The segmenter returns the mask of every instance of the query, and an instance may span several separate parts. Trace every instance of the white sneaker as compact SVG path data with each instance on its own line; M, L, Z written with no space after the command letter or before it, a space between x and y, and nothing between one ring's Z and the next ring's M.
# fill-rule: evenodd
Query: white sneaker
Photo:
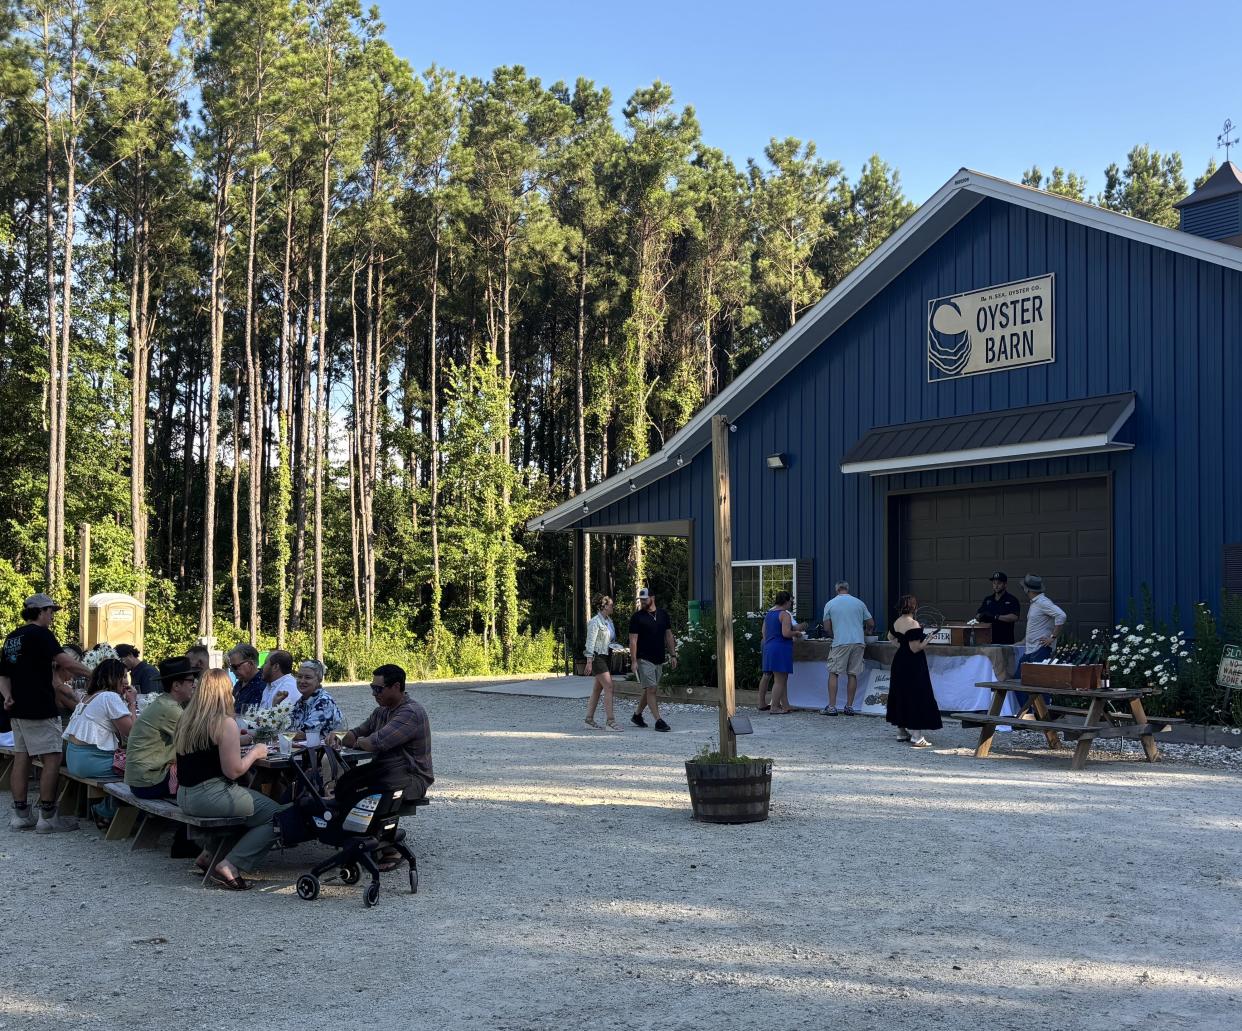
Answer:
M913 747L922 748L931 747L932 743L923 736L914 739L910 742Z
M37 823L37 817L32 807L21 810L14 807L13 814L10 819L9 824L9 830L18 830L34 828Z
M40 812L35 830L39 834L47 834L64 831L75 831L79 829L79 824L76 818L64 816L58 814L49 819Z

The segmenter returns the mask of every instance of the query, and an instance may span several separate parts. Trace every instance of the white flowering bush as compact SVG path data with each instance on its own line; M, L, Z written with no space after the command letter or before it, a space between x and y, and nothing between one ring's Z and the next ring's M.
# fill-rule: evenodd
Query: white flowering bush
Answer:
M1143 623L1132 625L1120 624L1114 628L1111 634L1097 630L1092 633L1093 640L1099 641L1110 637L1108 655L1110 683L1113 688L1150 686L1164 690L1177 683L1182 662L1190 656L1184 632L1169 633Z

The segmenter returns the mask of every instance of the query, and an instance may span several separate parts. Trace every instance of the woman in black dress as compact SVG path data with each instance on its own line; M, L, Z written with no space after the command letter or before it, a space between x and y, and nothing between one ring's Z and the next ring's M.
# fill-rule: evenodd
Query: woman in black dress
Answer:
M898 741L909 742L915 747L930 747L922 731L942 728L942 723L933 690L924 650L926 646L924 631L913 615L919 605L914 595L904 595L900 600L898 608L899 614L888 637L899 645L891 666L886 720L899 728Z

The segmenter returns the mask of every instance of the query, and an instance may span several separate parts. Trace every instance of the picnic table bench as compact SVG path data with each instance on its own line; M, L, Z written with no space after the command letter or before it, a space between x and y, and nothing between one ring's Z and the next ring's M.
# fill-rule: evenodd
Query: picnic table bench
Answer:
M1011 726L1043 731L1050 749L1060 749L1063 739L1077 741L1070 768L1077 770L1084 768L1093 740L1097 737L1136 738L1141 741L1148 762L1156 762L1158 754L1153 735L1183 721L1175 718L1147 717L1141 699L1158 692L1150 688L1119 690L1106 689L1084 690L1036 688L1025 686L1018 680L1011 680L980 682L975 685L992 691L992 699L987 713L957 712L950 715L962 721L963 726L979 726L981 730L975 758L988 757L996 727ZM1000 715L1009 691L1028 692L1026 701L1014 716ZM1044 695L1090 699L1087 709L1047 704ZM1112 702L1125 702L1131 711L1126 713L1106 708Z
M173 801L166 799L146 799L135 796L131 788L121 781L104 784L102 789L122 804L105 834L105 840L123 840L136 830L130 851L157 849L159 836L170 822L209 831L225 831L245 827L245 819L240 817L199 817L186 813ZM203 879L205 886L213 868L227 852L230 843L227 835L222 835L217 843Z
M62 786L58 792L57 803L62 813L84 817L89 816L89 801L104 798L103 786L121 779L116 777L93 778L70 773L63 761L59 771ZM11 790L11 777L15 749L10 746L0 746L0 790ZM36 756L31 758L33 767L42 769L42 757Z

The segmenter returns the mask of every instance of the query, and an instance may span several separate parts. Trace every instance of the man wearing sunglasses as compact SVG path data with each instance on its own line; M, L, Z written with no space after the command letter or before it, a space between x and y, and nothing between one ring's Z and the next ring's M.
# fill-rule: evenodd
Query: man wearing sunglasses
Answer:
M258 661L259 655L257 650L249 643L241 643L234 647L226 656L227 666L237 679L234 687L235 713L240 714L261 704L266 686Z
M338 744L374 753L374 759L341 775L336 784L335 803L338 809L350 807L358 800L372 793L400 788L405 802L424 797L434 780L431 756L431 735L428 715L424 707L406 694L405 669L388 663L374 670L371 688L377 707L361 725L340 735L333 731L326 736L325 743L334 749ZM387 849L377 857L380 871L395 869L401 858L395 849Z

